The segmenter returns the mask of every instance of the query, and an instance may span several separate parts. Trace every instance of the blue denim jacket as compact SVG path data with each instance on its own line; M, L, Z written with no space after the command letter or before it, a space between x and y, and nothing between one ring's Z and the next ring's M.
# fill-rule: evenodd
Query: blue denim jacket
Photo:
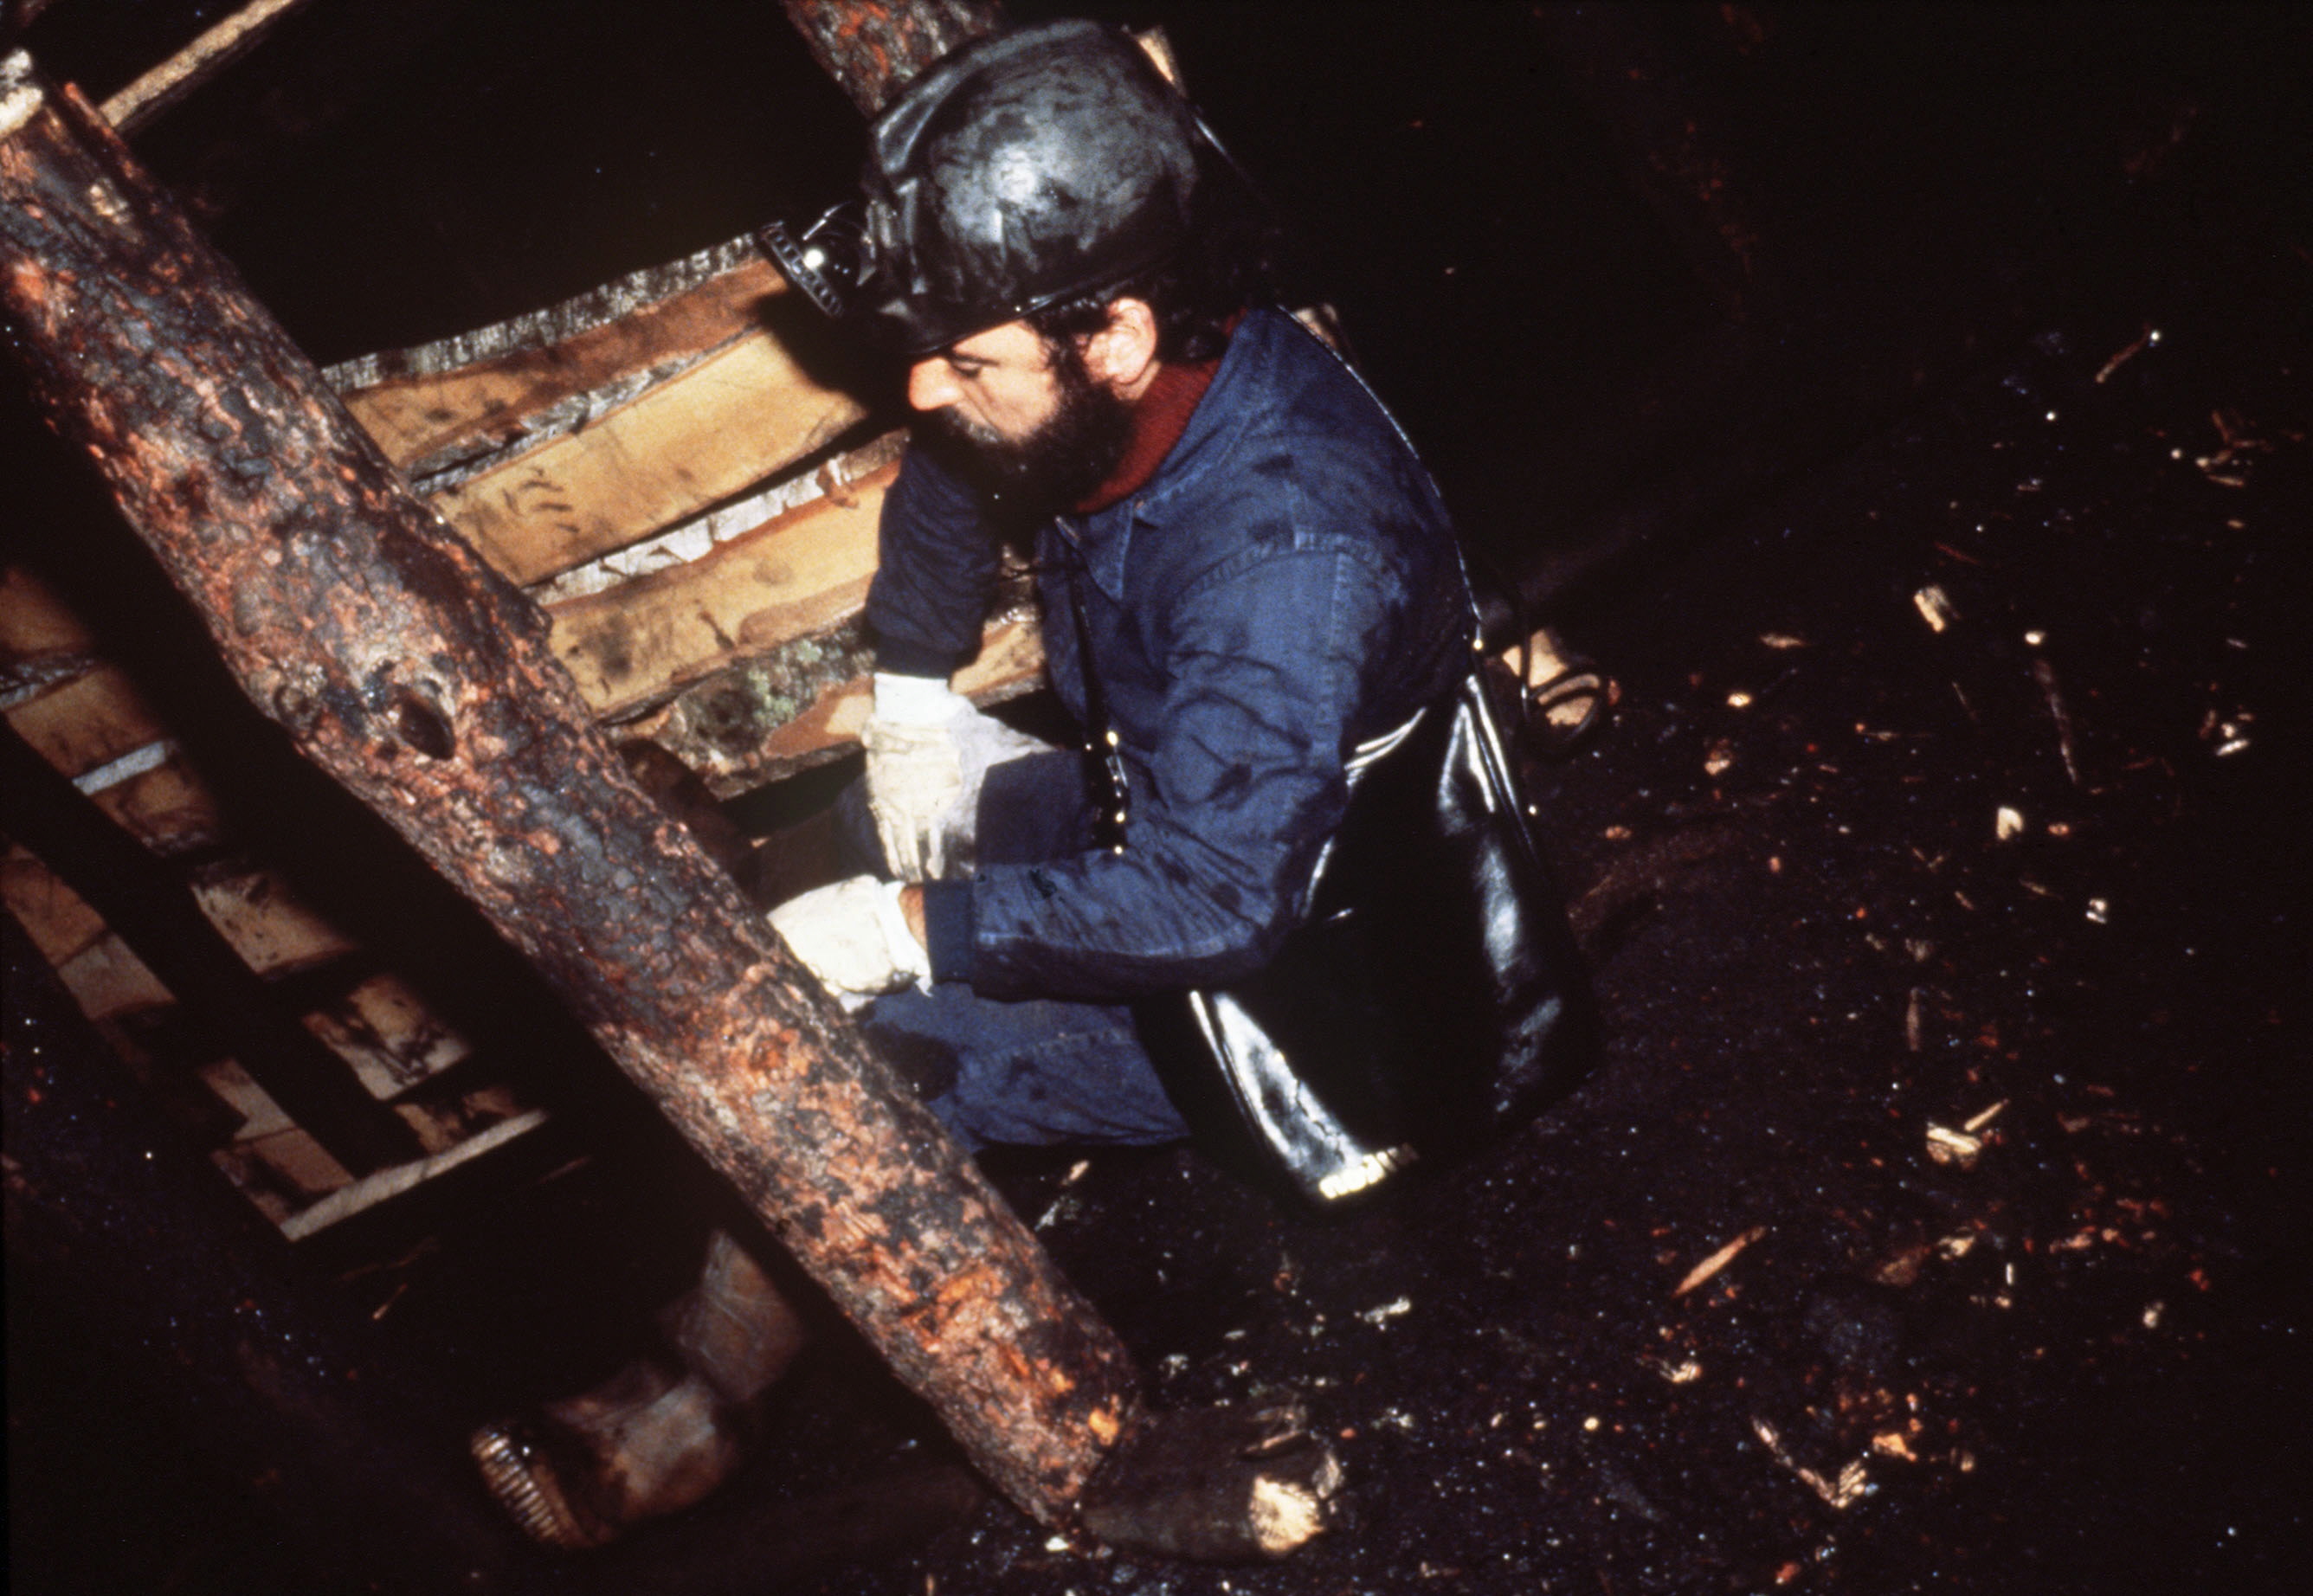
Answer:
M1425 472L1374 399L1324 347L1281 311L1245 315L1183 436L1144 488L1103 512L1060 517L1039 532L1037 559L1050 678L1063 703L1082 721L1086 681L1068 585L1079 583L1092 656L1134 784L1128 847L1090 850L1030 864L983 863L973 881L927 887L936 976L967 980L981 996L1120 1002L1166 990L1224 985L1262 969L1303 911L1309 882L1347 805L1346 756L1444 695L1469 667L1473 622L1449 521ZM998 566L997 543L972 491L920 452L910 454L882 512L881 561L866 609L887 669L947 671L975 649ZM1083 807L1086 788L1073 760L1037 760L1028 780L991 781L982 802L1030 803L1061 817Z

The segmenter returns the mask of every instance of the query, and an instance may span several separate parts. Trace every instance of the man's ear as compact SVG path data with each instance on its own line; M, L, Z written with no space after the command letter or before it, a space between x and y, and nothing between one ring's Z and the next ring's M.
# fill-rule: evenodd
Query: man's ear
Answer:
M1128 296L1111 302L1107 325L1087 338L1082 348L1088 374L1127 400L1137 399L1153 380L1156 370L1157 322L1152 307L1143 300Z

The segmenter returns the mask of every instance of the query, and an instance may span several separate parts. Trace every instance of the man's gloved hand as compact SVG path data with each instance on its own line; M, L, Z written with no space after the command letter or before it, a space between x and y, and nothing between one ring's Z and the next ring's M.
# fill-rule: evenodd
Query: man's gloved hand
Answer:
M798 959L813 971L849 1013L873 998L912 983L928 984L931 975L928 952L910 930L899 901L903 884L859 876L799 895L769 912L769 921Z
M866 755L867 797L887 866L902 881L911 882L970 873L979 794L989 767L1048 747L983 714L937 679L879 673L875 677L875 706L861 734Z

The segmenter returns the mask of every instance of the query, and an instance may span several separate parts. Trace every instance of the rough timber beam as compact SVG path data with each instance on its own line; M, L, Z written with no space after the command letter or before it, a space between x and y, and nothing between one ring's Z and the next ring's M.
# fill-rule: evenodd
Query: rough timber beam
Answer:
M804 37L816 60L866 114L873 116L909 78L940 57L998 25L1004 16L999 0L781 0L791 21Z
M409 492L301 354L76 92L45 89L21 52L0 66L0 319L50 425L92 457L128 522L197 609L245 691L315 761L381 814L531 960L611 1054L735 1188L945 1421L987 1477L1037 1517L1060 1522L1136 1409L1134 1374L1119 1340L1057 1275L1035 1241L706 857L631 781L547 645L539 614Z

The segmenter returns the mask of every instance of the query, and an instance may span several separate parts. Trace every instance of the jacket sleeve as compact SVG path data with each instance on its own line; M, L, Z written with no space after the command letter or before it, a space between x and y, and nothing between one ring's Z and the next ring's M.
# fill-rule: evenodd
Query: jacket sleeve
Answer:
M1225 984L1262 968L1297 921L1319 855L1347 806L1346 756L1371 662L1386 656L1397 589L1358 550L1339 539L1306 539L1245 550L1209 574L1174 603L1165 618L1167 680L1159 745L1146 756L1148 791L1138 791L1124 853L1091 852L1039 865L986 867L972 887L971 982L981 995L1117 1002L1166 990Z
M972 490L926 452L910 448L884 503L880 515L878 567L869 589L864 617L877 645L878 668L900 673L945 678L977 654L998 569L999 548Z

